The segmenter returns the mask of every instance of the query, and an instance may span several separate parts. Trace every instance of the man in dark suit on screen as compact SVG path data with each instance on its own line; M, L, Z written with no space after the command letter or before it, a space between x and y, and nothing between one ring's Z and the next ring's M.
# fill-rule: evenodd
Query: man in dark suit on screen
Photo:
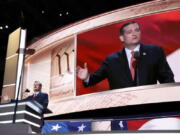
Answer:
M35 81L34 84L34 94L30 96L29 96L24 100L34 100L41 104L43 107L45 112L46 108L47 110L48 102L49 102L48 99L48 94L41 92L42 86L42 85L39 81Z
M93 85L107 78L109 83L110 89L115 89L128 87L135 86L155 84L156 84L158 80L160 83L167 83L174 82L174 76L172 71L166 59L166 57L161 47L156 45L144 45L140 43L141 35L140 25L136 22L131 21L123 25L120 29L120 39L123 43L125 47L121 50L108 56L104 61L98 70L91 74L88 73L88 70L87 63L85 63L83 68L78 66L77 69L77 76L82 80L85 87Z

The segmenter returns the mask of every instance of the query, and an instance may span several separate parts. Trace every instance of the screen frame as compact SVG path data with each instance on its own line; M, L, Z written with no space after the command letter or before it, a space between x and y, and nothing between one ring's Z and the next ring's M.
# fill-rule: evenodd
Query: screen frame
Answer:
M67 26L59 29L53 32L48 34L37 41L31 44L30 44L28 48L36 50L36 54L29 56L27 56L25 62L28 62L27 63L36 56L55 46L60 42L68 38L69 37L73 36L77 39L77 35L94 29L112 24L130 19L146 16L153 14L169 11L179 10L180 8L180 1L176 0L156 0L158 1L153 1L140 4L124 8L119 9L109 12L88 18L83 20ZM109 93L109 91L107 92L96 93L84 95L80 97L73 97L71 100L77 101L77 98L89 97L94 95L105 94ZM45 117L49 117L54 115L58 115L67 114L70 112L61 112L63 113L58 113L45 115ZM120 91L119 89L114 91L113 92L117 93L122 92L122 88ZM130 90L135 88L128 88L123 92L126 92ZM98 108L94 108L93 105L91 109L90 107L89 110L94 109L100 109L100 107ZM151 86L139 86L142 87L146 87L146 89L148 89L147 87L153 87ZM180 86L179 82L178 84L174 84L178 87L180 87ZM104 107L109 109L109 106ZM77 51L75 48L75 52L77 53ZM139 89L139 87L136 88ZM77 57L76 55L75 58ZM76 72L75 75L76 77ZM77 112L79 111L74 111Z

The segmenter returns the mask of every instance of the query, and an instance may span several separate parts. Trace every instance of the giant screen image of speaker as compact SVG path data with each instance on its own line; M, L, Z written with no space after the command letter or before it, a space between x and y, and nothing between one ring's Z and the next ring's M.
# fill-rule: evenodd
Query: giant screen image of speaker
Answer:
M144 87L144 91L139 91L139 87L128 87L127 89L122 87L116 87L114 88L110 87L107 79L101 81L95 85L88 87L84 86L83 81L78 78L77 67L84 67L84 63L87 63L88 71L90 74L96 71L101 65L107 56L119 51L124 48L119 31L122 25L130 21L135 23L131 24L131 26L136 26L141 34L140 42L146 47L153 43L153 48L155 48L155 52L145 52L141 53L141 57L148 57L149 62L145 59L143 63L149 63L143 65L149 68L155 57L161 60L165 61L165 55L169 66L166 64L165 68L169 73L170 79L167 81L160 79L160 83L173 82L180 82L180 72L179 74L180 62L174 60L180 58L179 45L179 41L180 37L178 29L180 28L180 18L179 16L180 10L171 8L164 6L165 9L159 10L162 3L157 2L157 7L152 9L151 6L156 6L152 3L126 8L129 10L123 9L95 16L60 29L47 35L31 45L29 46L37 51L34 55L26 57L23 82L23 90L28 89L32 91L32 84L36 79L43 83L42 91L49 95L49 101L48 108L54 113L45 115L46 117L80 112L84 111L123 106L129 105L151 103L163 101L171 101L178 100L177 93L177 89L173 92L170 91L164 87L158 91L150 90ZM130 67L127 59L126 64L126 72L122 73L125 77L128 70L128 78L131 78ZM158 96L158 93L164 89L174 96L168 97L165 95ZM154 72L152 72L153 83L147 83L150 84L155 84L157 79L153 77ZM144 74L145 71L139 69L139 74ZM126 13L124 18L120 16L122 13ZM139 79L139 84L146 80ZM138 15L131 11L133 10L138 12ZM116 75L117 70L111 71ZM119 68L116 64L112 66ZM133 93L132 89L138 91ZM135 40L137 40L137 35L135 35ZM129 85L130 82L124 81ZM148 10L142 10L142 7ZM159 65L164 67L164 65L160 64Z
M179 22L179 11L170 11L172 12L167 12L141 17L135 19L131 19L103 27L83 33L78 35L77 64L81 66L79 76L83 75L82 70L86 68L90 74L86 79L78 77L77 80L77 93L78 95L95 92L107 90L112 89L116 89L130 86L134 86L137 84L132 84L132 80L130 76L130 57L129 60L129 68L128 65L127 60L123 61L124 57L124 50L120 52L124 46L119 30L122 25L130 21L138 24L137 27L141 32L141 38L137 44L141 46L140 48L142 57L147 57L148 55L152 58L149 59L139 60L142 64L147 66L149 69L141 69L146 67L145 66L140 69L138 78L140 82L138 85L144 85L153 84L157 83L151 80L154 77L162 83L174 82L174 80L179 83L180 79L178 70L179 64L174 60L180 55L179 50L180 46L178 44L180 38L177 29L180 27ZM164 68L168 67L166 71L161 68L160 71L166 79L162 81L162 78L158 76L150 76L156 73L157 71L153 71L150 69L153 64L153 59L157 59L160 55L161 58L161 51L158 52L157 55L152 51L154 47L157 48L161 47L167 57L168 64L163 65L161 62L164 61L161 59L158 63ZM132 24L126 27L128 32L128 28L129 26L130 33L132 29L132 40L138 38L136 33L136 29L130 27L134 25ZM109 64L107 59L112 59L107 57L109 54L111 58L112 57L116 57L119 61L121 65L115 62L109 60ZM146 48L151 48L152 50L146 52ZM94 85L91 87L85 87L89 85ZM151 44L152 47L146 47ZM109 67L115 67L109 69L108 65ZM108 69L102 69L107 67ZM111 53L118 52L115 54ZM152 68L157 68L156 66ZM126 56L128 55L126 52Z

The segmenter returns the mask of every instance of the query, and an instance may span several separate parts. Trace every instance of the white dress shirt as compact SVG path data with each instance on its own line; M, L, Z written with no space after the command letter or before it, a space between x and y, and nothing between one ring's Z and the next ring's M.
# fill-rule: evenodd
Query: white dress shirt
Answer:
M128 62L129 67L130 69L131 62L130 64L131 60L132 54L131 55L132 50L131 50L127 48L125 48L125 50ZM139 51L140 49L140 44L136 46L137 47L133 50L135 53L135 51Z
M36 97L40 92L38 90L36 93L35 91L33 95Z

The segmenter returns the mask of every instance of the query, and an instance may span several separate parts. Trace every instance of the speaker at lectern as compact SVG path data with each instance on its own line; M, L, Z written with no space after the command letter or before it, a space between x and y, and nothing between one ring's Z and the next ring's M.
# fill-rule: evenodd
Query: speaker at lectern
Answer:
M32 130L32 132L36 133L40 133L43 122L43 109L44 109L42 105L37 102L33 100L29 101L22 100L18 102L18 106L17 107L15 123L18 124L16 123L26 124L30 126ZM7 128L9 123L10 125L13 121L14 113L15 103L14 103L10 102L12 103L0 104L0 125L3 124L7 124ZM47 109L46 113L52 112L51 111ZM16 132L15 130L14 132ZM7 131L8 133L8 130Z

